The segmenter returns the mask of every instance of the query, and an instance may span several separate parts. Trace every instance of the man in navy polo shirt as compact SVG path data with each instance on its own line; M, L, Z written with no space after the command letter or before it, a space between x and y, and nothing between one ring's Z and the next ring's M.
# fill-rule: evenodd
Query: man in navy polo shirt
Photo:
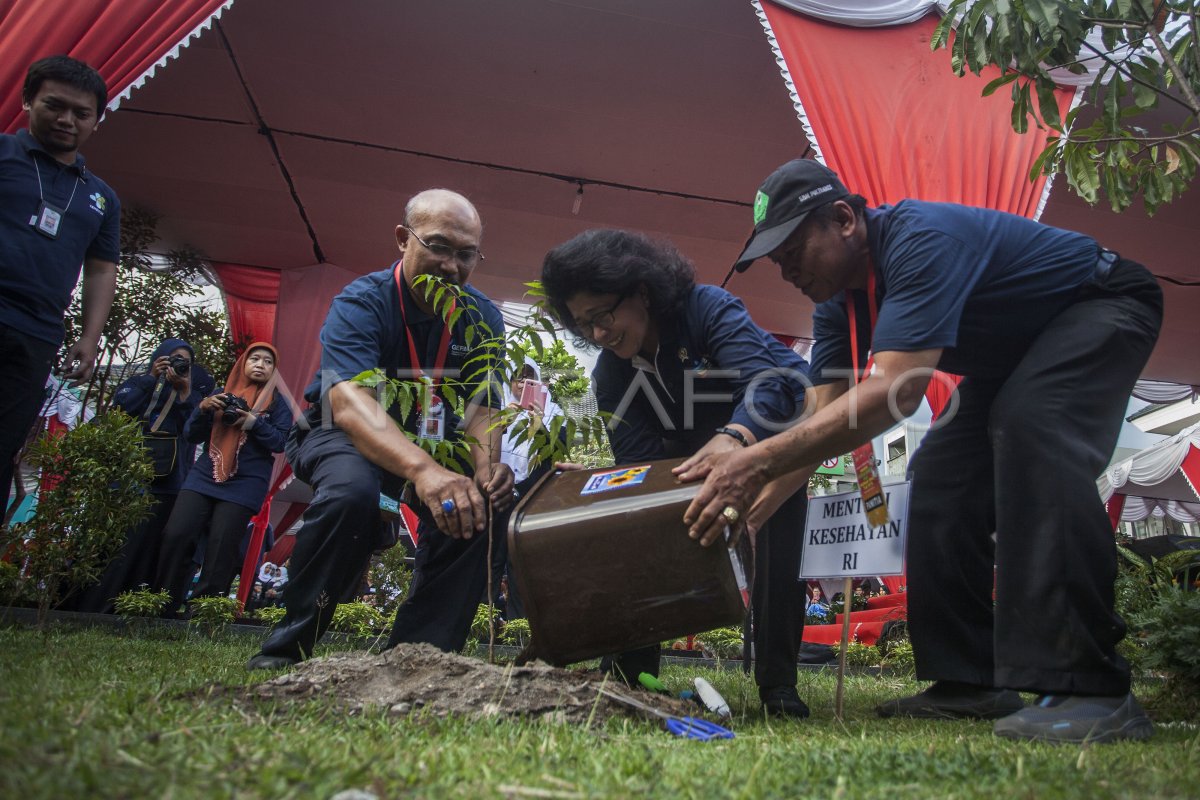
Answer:
M1162 317L1162 291L1146 268L1103 249L1093 239L1002 212L912 200L872 209L816 161L792 161L771 174L756 196L754 232L736 266L743 270L762 255L779 264L782 277L818 304L814 314L815 413L799 425L759 444L680 469L683 479L707 478L686 516L696 536L710 536L728 507L743 515L768 480L858 447L917 409L935 367L965 376L952 403L912 459L908 550L909 622L919 678L935 682L916 696L890 701L877 709L882 716L994 718L996 735L1073 743L1147 738L1154 729L1130 691L1129 666L1115 650L1125 627L1114 611L1115 543L1095 482L1113 452L1129 394L1156 341ZM1037 705L1025 707L1015 690L1039 693ZM861 377L870 356L876 371Z
M83 328L81 337L66 353L67 379L84 380L90 376L97 354L98 342L114 296L119 244L119 203L114 191L87 169L78 150L92 134L107 102L107 88L101 76L88 65L65 56L53 56L34 63L28 70L21 97L30 126L14 135L0 135L0 373L5 374L5 391L0 394L0 495L7 500L12 480L14 462L43 403L45 383L64 336L63 316L83 267Z
M410 484L420 523L414 575L408 599L399 607L389 643L426 642L445 650L461 650L487 581L488 501L497 515L512 504L513 472L500 462L501 429L489 430L503 399L503 383L471 377L491 352L482 347L484 338L503 336L502 316L489 299L466 282L480 259L481 222L475 207L458 193L437 189L417 194L406 206L404 223L395 229L402 258L389 268L355 280L333 301L320 335L322 350L320 369L304 395L313 405L293 430L285 451L297 477L312 485L315 497L304 515L291 560L291 578L282 598L288 612L247 665L247 669L276 669L307 659L331 620L336 604L351 600L378 540L380 491L398 498L405 482ZM403 418L398 403L384 416L373 392L350 379L378 367L393 377L412 379L417 369L432 380L453 383L457 397L473 398L462 421L443 395ZM424 438L456 440L465 432L476 441L462 474L440 466L404 434L419 432ZM464 289L464 312L449 330L414 278L430 274ZM494 529L495 545L503 547L504 531Z

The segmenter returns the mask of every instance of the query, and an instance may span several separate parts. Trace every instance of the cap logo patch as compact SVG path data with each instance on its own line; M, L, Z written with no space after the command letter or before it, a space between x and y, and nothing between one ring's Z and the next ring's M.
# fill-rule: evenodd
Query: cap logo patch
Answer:
M762 191L758 191L755 198L753 210L754 220L754 224L757 225L765 219L769 202L769 196Z
M797 203L804 203L812 198L834 190L833 184L827 184L817 188L806 192L798 196L796 200Z

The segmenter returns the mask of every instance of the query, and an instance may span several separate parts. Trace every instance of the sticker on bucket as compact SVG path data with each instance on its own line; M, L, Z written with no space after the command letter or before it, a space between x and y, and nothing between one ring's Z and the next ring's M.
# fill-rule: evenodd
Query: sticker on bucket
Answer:
M586 495L615 490L634 486L643 482L651 466L645 465L597 473L591 476L581 491L581 495Z

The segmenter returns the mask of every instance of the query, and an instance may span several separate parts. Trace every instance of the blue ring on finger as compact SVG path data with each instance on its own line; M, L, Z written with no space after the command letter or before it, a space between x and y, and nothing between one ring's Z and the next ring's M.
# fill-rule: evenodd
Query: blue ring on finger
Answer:
M447 498L442 501L440 505L442 509L445 513L450 513L454 511L456 507L454 500Z

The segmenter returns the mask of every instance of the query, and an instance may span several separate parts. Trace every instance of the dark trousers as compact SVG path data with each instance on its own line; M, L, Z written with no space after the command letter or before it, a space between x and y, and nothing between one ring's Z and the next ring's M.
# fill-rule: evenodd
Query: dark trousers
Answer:
M180 492L164 531L155 582L158 587L167 589L172 597L167 611L172 614L184 602L195 571L193 557L201 537L205 538L205 553L200 576L193 593L194 597L227 595L239 567L238 548L254 510L239 504L216 499L190 490Z
M762 688L795 685L797 676L797 658L804 628L806 582L798 579L808 501L806 490L801 489L784 502L758 533L755 552L754 582L751 600L752 636L755 653L755 681ZM655 645L625 653L602 662L602 668L618 668L629 682L635 682L641 672L658 675L660 647Z
M16 457L22 448L46 398L45 387L58 345L28 336L13 328L0 324L0 374L6 375L5 390L0 393L0 497L4 498L3 506L6 511L11 490Z
M122 593L136 590L143 584L154 586L165 527L173 510L177 494L152 495L152 506L148 517L130 530L116 555L105 570L97 584L87 589L80 598L77 607L79 611L98 613L113 613L115 598Z
M338 428L314 428L309 432L294 426L285 451L296 476L312 486L315 494L304 514L290 560L289 579L282 597L287 615L268 635L261 648L263 654L299 659L308 658L328 626L338 602L355 590L376 545L380 526L379 497L383 473L359 453L345 433Z
M297 477L313 486L314 497L304 515L291 558L290 579L282 595L287 614L262 643L262 653L300 659L308 657L327 628L339 599L354 591L377 545L380 527L379 496L381 487L398 496L400 479L387 474L363 457L339 428L317 429L307 432L294 428L287 447L287 456ZM487 536L477 535L469 540L453 540L423 520L419 528L414 575L406 601L399 607L388 647L401 642L425 642L446 650L462 649L487 577Z
M928 433L909 467L913 481L907 560L910 629L919 679L956 681L1047 693L1118 695L1129 691L1129 666L1114 650L1126 629L1113 609L1116 554L1112 528L1095 485L1113 452L1130 392L1154 345L1162 318L1162 296L1155 280L1142 266L1122 259L1104 280L1085 287L1077 301L1049 323L1007 377L993 380L965 379L958 389L961 405L947 424Z
M465 645L477 607L485 594L489 567L487 535L478 533L470 539L452 539L424 520L419 527L413 578L408 596L397 610L395 623L388 642L389 648L401 643L428 643L446 651L459 651ZM493 532L493 551L500 560L506 551L505 537L491 525Z

